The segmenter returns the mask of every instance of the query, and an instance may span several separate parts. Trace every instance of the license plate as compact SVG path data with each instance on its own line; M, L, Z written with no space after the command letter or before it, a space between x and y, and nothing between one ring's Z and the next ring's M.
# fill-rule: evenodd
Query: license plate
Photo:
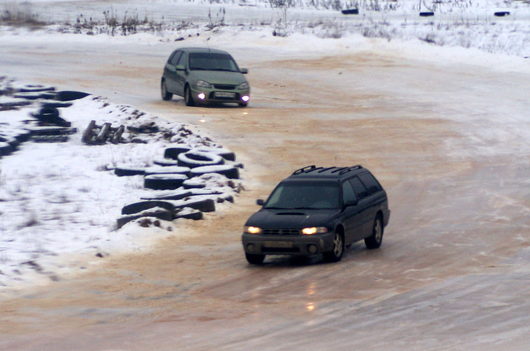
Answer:
M227 92L216 92L215 95L216 97L225 98L233 98L235 97L235 93Z
M265 241L264 244L265 247L272 248L291 248L293 247L293 243L289 241Z

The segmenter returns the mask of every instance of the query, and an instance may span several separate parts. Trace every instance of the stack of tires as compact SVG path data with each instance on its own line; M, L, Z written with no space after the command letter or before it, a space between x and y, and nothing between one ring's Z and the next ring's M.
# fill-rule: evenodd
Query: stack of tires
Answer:
M154 160L154 165L150 167L117 167L113 170L117 176L144 176L144 188L153 190L152 196L142 198L141 201L123 207L121 216L117 222L118 228L131 221L146 217L153 217L164 220L171 220L182 218L198 220L203 218L203 212L215 212L215 204L226 201L233 201L232 196L215 191L205 189L207 181L202 175L219 174L229 179L239 179L239 169L241 165L235 163L236 158L234 153L222 148L191 148L185 145L176 145L165 150L163 158Z

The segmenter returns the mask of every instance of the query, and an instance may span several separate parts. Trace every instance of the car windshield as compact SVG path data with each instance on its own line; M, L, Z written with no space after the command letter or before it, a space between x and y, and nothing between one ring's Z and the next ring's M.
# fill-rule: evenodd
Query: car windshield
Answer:
M189 64L190 70L202 70L223 71L238 72L239 69L237 65L230 55L226 54L214 53L191 53L189 56Z
M331 209L339 207L339 189L338 184L331 182L310 182L305 181L301 182L283 182L275 189L267 201L264 207L270 209Z

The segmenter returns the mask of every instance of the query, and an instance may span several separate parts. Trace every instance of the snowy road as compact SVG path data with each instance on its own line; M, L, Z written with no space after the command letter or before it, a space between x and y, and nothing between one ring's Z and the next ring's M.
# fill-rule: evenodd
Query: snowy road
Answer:
M165 239L153 253L113 257L97 269L0 302L0 349L5 350L351 350L527 350L530 343L530 99L530 71L523 61L471 62L434 49L429 58L415 59L413 50L398 52L392 44L319 42L313 49L303 49L295 37L277 43L266 37L260 46L227 37L211 40L210 45L228 47L242 66L249 67L254 99L249 108L186 108L181 101L163 102L158 97L158 81L163 63L174 43L130 43L78 41L42 45L38 40L22 43L4 41L0 63L2 73L26 80L93 92L167 118L200 125L238 155L246 166L245 181L247 187L230 213L217 213L184 229L186 235ZM381 250L368 251L358 242L338 264L272 258L262 268L246 265L239 240L244 219L255 210L254 199L266 196L275 184L297 167L308 165L351 165L361 163L373 171L388 191L392 215Z

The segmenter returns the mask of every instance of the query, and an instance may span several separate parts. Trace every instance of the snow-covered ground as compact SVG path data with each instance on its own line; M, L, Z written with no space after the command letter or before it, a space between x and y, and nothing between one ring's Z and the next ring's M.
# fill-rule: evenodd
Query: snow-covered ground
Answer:
M117 177L113 170L117 167L152 167L155 160L164 159L164 149L169 146L188 147L192 149L215 150L220 147L205 135L199 134L196 127L165 121L155 116L143 113L130 106L113 104L106 99L90 95L82 99L73 101L72 106L59 109L62 117L78 130L65 142L40 142L26 141L19 145L19 150L0 159L0 288L56 280L64 272L73 269L63 261L74 258L84 263L74 265L76 269L85 268L97 257L107 256L110 252L140 250L149 246L149 242L158 237L178 234L178 226L166 221L158 228L142 231L136 222L127 224L117 232L116 221L123 206L139 201L143 197L159 196L168 192L145 189L143 175ZM130 139L125 143L108 143L101 145L87 145L81 141L81 136L91 120L95 120L97 125L110 122L115 126L137 127L156 125L160 133L134 135L126 130L122 139ZM9 138L31 128L35 129L33 116L47 100L39 99L19 108L0 112L0 137ZM218 175L207 180L205 190L219 193L221 197L234 195L238 181L232 181L233 187L228 186L225 176ZM0 81L0 91L7 91L26 86L5 78ZM25 99L0 95L0 103L29 102Z
M4 16L0 23L21 22L28 18L37 20L50 25L42 27L29 25L32 29L76 33L123 35L139 32L150 32L165 38L186 38L191 35L207 35L226 26L249 31L266 29L279 35L291 35L295 33L309 33L321 37L337 39L352 34L396 40L417 40L439 46L457 46L467 48L476 48L493 53L500 53L524 57L530 57L530 2L523 0L484 0L480 1L444 0L433 1L399 0L356 1L306 0L290 1L256 0L241 1L227 0L212 1L194 0L163 0L115 2L95 1L80 1L75 2L48 0L30 2L22 1L0 0L0 12L3 8ZM359 8L359 15L342 15L340 9ZM493 13L506 10L510 14L499 18ZM434 16L420 17L419 12L434 12ZM0 34L13 29L3 27Z

